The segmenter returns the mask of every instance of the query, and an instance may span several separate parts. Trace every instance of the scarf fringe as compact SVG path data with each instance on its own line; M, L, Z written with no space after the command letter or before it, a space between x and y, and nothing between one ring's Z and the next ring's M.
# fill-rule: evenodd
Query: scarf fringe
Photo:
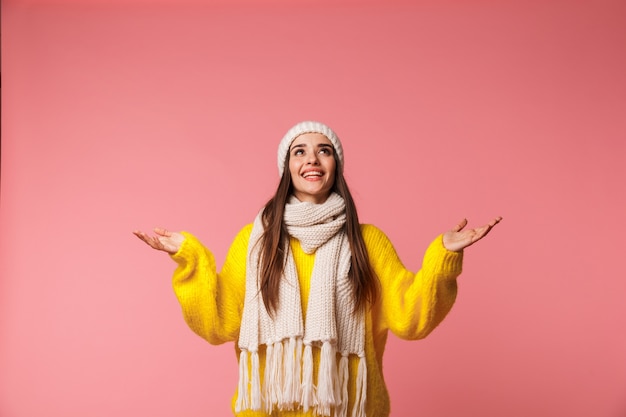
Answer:
M273 344L268 344L266 348L266 355L264 375L263 384L263 397L265 405L265 410L267 414L271 414L273 410L272 389L275 385L273 379L272 366L274 359Z
M313 383L313 362L312 345L303 343L302 339L293 337L283 341L268 345L266 349L266 365L262 384L261 385L259 353L242 350L240 354L238 395L235 406L236 413L246 410L258 411L263 408L270 415L276 408L280 410L295 410L300 404L305 412L314 409L317 416L348 417L349 354L342 354L337 364L335 346L330 342L324 342L321 348L317 387ZM356 394L350 417L366 417L367 383L366 357L359 357L356 382Z
M295 402L298 403L302 397L302 366L303 346L303 342L301 338L296 338L296 373L297 377L293 380L294 386L295 398Z
M273 385L270 389L271 394L272 392L271 401L275 404L282 406L282 397L283 375L283 345L281 341L274 343L274 355L272 363L272 367L270 370L272 377L273 381Z
M308 412L312 408L317 405L317 402L315 388L313 384L313 369L312 348L310 344L306 344L304 349L303 356L302 397L301 402L304 412Z
M349 363L348 354L343 354L339 362L338 371L338 383L336 387L337 392L336 397L340 400L336 406L336 417L347 417L348 403L348 391L349 369L348 365Z
M334 345L328 341L322 343L320 362L318 373L317 395L318 403L316 409L317 415L327 416L331 416L331 409L336 405L335 394L335 388L338 384L336 350Z
M260 372L259 355L258 351L253 351L255 352L251 352L251 366L252 370L251 391L251 396L250 403L251 409L257 411L261 409L262 403L261 391Z
M236 402L236 411L239 412L246 409L249 409L248 392L248 351L242 350L240 354L239 363L239 373L238 396Z
M283 365L284 375L283 381L284 381L283 395L280 407L283 410L293 410L295 404L298 400L298 388L295 382L299 382L300 376L296 374L296 341L295 337L292 337L284 341L284 354L285 356Z
M356 396L355 401L352 412L352 417L366 417L367 381L366 357L359 357L358 372L356 382Z

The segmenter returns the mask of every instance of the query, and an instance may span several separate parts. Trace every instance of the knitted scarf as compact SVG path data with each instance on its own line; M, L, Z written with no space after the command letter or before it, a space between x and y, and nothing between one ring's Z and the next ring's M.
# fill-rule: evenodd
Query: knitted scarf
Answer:
M285 267L279 290L279 303L273 318L269 316L260 293L258 271L260 252L258 243L264 231L260 213L255 219L248 248L246 276L246 289L243 313L238 345L240 349L238 397L236 401L236 411L264 409L269 415L273 410L313 409L318 415L342 417L347 416L348 400L348 356L352 354L359 357L356 397L352 417L365 417L366 390L365 329L364 313L353 314L355 302L348 274L351 264L351 251L343 228L346 218L344 200L333 192L323 204L300 202L293 196L286 205L284 219L289 235L298 239L307 254L316 253L305 323L303 319L298 276L295 263L287 242ZM312 348L321 349L318 373L314 386ZM265 371L261 382L259 356L259 345L266 345ZM337 352L342 356L337 361Z

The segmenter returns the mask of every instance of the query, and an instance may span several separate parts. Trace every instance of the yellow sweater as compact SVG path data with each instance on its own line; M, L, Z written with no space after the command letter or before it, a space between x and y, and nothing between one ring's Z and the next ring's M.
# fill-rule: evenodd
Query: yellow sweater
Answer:
M450 310L456 298L457 286L456 279L461 272L463 253L446 250L439 235L426 250L421 270L415 274L404 267L386 235L373 225L362 225L361 229L371 263L380 283L380 295L377 303L370 308L366 315L367 402L367 417L388 417L390 408L389 397L383 377L383 355L389 330L402 339L412 340L424 338L441 322ZM192 234L184 233L186 238L178 253L171 256L179 265L174 273L173 286L187 323L192 330L211 344L218 344L237 341L242 316L245 286L246 255L252 225L247 225L239 232L230 248L221 272L217 273L214 257ZM302 311L306 312L311 277L315 256L306 254L297 240L292 238L290 243L299 277L302 305ZM354 403L358 358L350 358L349 411ZM291 411L274 411L273 417L313 417L313 412ZM243 411L235 414L240 417L268 417L264 412ZM319 363L319 350L314 348L314 376ZM263 369L265 359L265 350L260 347L260 362Z

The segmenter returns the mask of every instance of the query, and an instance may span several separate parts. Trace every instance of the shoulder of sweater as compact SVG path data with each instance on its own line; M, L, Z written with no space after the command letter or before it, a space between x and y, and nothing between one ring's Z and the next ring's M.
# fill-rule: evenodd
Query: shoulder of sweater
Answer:
M372 224L360 224L361 232L365 241L368 242L368 241L377 240L383 239L388 240L387 236L381 229L376 226Z
M253 227L253 223L248 223L250 224L247 224L240 229L237 236L246 236L249 238L250 235Z
M243 248L247 248L250 237L252 232L253 224L251 223L242 227L237 234L233 240L231 247L232 248L237 246L241 246Z
M377 253L390 251L390 250L395 252L395 250L392 243L386 234L380 229L376 226L371 224L361 224L361 229L363 240L366 246L371 253L373 251Z

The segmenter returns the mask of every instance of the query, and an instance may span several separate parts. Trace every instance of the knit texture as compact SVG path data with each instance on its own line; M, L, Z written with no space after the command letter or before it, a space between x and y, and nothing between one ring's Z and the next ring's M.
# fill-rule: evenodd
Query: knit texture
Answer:
M367 367L367 417L388 417L390 405L388 393L383 379L382 360L389 330L402 339L413 340L425 337L445 318L455 301L457 290L456 278L461 272L463 253L447 251L443 246L441 236L437 237L426 250L420 271L415 273L405 268L387 237L376 226L362 225L361 229L373 269L380 281L380 298L365 314L365 356ZM252 225L248 225L241 230L231 246L221 271L217 274L214 256L192 234L184 233L186 238L177 254L171 256L178 264L173 276L173 285L185 319L191 329L212 344L218 344L238 341L245 294L246 256ZM289 242L298 274L300 297L303 313L307 311L312 273L316 254L306 254L295 237ZM355 380L358 372L359 359L351 356L348 361L349 382L347 388L349 396L348 406L351 411L355 401L357 389ZM275 411L271 416L286 417L314 417L314 410ZM233 413L240 417L268 417L265 411L250 411L234 412L236 393L233 399ZM260 375L264 375L267 351L262 345L259 349ZM313 361L313 374L317 375L320 362L319 348L312 351Z
M287 410L302 408L305 412L314 407L318 415L347 417L348 392L342 389L349 376L346 368L341 366L350 354L365 358L364 342L365 332L364 312L354 313L356 305L348 275L351 263L351 250L343 228L346 220L344 199L333 192L323 204L301 202L292 196L285 207L284 223L290 236L297 238L306 254L317 254L311 278L311 293L305 323L301 306L298 275L291 251L286 249L287 257L279 291L279 303L273 317L269 315L260 295L260 280L258 269L260 254L260 239L263 235L262 212L256 217L250 239L246 275L246 291L242 322L238 344L241 351L239 384L236 411L265 409L270 414L274 409ZM366 368L364 358L356 382L361 388L360 400L355 407L352 416L363 417L366 399ZM259 345L267 345L268 352L262 389L258 357ZM315 384L312 369L312 351L318 348L323 352ZM337 352L341 353L341 358L337 360Z

